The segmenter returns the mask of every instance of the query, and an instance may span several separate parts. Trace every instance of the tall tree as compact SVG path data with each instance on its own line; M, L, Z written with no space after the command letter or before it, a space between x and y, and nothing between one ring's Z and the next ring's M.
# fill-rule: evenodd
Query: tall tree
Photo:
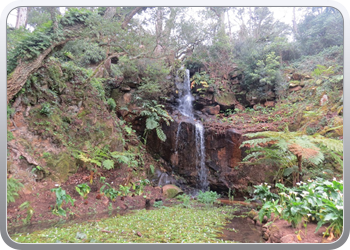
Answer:
M320 52L324 49L332 46L336 46L343 45L344 31L343 18L340 12L333 8L312 8L311 11L309 10L302 21L298 25L298 34L296 37L297 40L303 53L309 55L316 54Z
M21 27L26 27L27 23L27 7L19 7L17 10L17 14L16 25L16 29L19 29Z

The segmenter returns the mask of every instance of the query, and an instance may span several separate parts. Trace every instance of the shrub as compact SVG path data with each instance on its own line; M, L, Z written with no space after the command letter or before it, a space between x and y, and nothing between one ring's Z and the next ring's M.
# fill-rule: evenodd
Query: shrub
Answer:
M49 103L45 103L41 105L43 106L42 107L40 111L39 110L40 114L41 114L45 116L49 117L52 113L53 112L50 104Z
M202 203L209 204L213 204L221 196L214 191L207 191L205 192L199 191L199 193L197 197L197 200Z
M107 100L107 104L111 110L114 110L116 107L117 106L114 100L115 99L110 98Z

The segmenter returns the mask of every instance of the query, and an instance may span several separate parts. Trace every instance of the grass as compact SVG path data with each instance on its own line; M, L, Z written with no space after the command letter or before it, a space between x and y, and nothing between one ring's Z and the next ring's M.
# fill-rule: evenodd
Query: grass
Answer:
M162 209L148 210L139 210L134 213L122 216L118 215L114 217L98 221L75 224L52 228L34 232L30 234L17 234L10 236L13 240L19 243L55 243L59 242L64 243L220 243L231 242L221 240L216 238L226 224L226 220L233 217L232 213L234 208L227 206L218 208L214 207L194 208L184 208L177 206ZM84 234L84 237L77 236Z

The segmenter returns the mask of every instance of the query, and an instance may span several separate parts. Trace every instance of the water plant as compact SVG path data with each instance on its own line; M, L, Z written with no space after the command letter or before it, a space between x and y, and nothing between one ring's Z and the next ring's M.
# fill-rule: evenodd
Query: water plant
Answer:
M29 234L15 234L10 237L15 241L21 243L54 243L57 241L64 243L80 243L85 242L108 243L217 243L232 242L218 239L218 233L222 232L228 218L232 218L232 213L236 210L230 206L205 208L201 209L193 208L184 208L176 206L165 209L137 210L132 213L121 216L117 215L113 217L99 220L99 221L76 223L68 225L57 226L54 230L52 228L34 232ZM86 239L76 239L77 232L86 234ZM110 232L101 234L102 230ZM141 237L135 233L140 232Z

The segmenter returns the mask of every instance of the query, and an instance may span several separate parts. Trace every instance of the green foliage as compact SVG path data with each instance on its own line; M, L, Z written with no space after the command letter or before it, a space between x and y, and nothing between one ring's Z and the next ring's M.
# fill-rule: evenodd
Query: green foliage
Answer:
M73 207L74 203L74 199L72 199L70 195L66 194L66 191L64 190L60 187L51 189L51 192L54 192L56 195L56 203L52 211L53 214L61 216L66 216L66 211L62 208L63 202L67 202L66 203L70 202Z
M255 200L266 201L274 201L280 198L279 197L277 194L270 192L270 190L271 186L270 186L266 183L263 184L254 186L255 189L253 193L254 197Z
M291 223L293 227L296 227L305 221L316 220L317 224L316 233L323 224L328 224L326 234L332 233L336 237L341 235L343 227L343 181L337 181L334 177L333 181L329 181L319 178L315 180L310 180L306 183L303 182L297 183L298 187L289 188L278 182L276 186L279 190L278 200L270 200L265 203L259 212L259 218L261 222L264 215L270 217L271 213L281 217Z
M138 95L143 98L151 99L155 99L159 98L164 90L164 84L166 77L169 73L169 69L163 62L158 60L159 61L149 61L143 62L138 64L138 74L141 75L141 83L137 91ZM144 63L147 63L145 67Z
M298 32L296 38L299 44L303 54L310 55L316 54L320 52L324 49L332 46L336 46L343 45L343 31L344 27L343 22L343 18L340 12L336 9L331 7L325 8L315 8L310 11L298 25Z
M25 209L27 213L27 215L25 219L23 219L24 224L29 224L32 217L34 213L34 210L29 201L25 201L27 202L23 202L19 207L20 210L24 210Z
M117 106L114 100L115 99L109 98L107 101L107 105L109 106L110 110L115 110L116 106Z
M13 116L14 112L15 114L15 109L11 108L9 104L7 107L7 119L8 119Z
M133 186L133 190L134 189L136 195L141 195L143 193L144 189L145 186L150 184L150 181L148 179L138 180Z
M64 17L62 18L61 23L65 26L70 26L79 23L84 23L85 21L92 13L91 11L86 9L87 8L68 8L68 11L66 11Z
M216 86L214 85L213 85L215 81L212 79L210 77L207 73L207 72L204 71L199 73L198 72L194 72L196 73L192 76L191 81L192 85L194 83L195 85L202 86L206 88L208 88L210 86Z
M108 160L104 160L102 163L102 165L105 169L109 170L114 168L114 161L112 160L106 159Z
M251 76L253 80L254 81L258 81L260 86L261 84L262 86L269 85L275 85L275 83L277 79L278 69L280 65L278 60L280 56L276 56L274 52L270 52L272 53L267 54L265 60L259 60L256 64L256 68L252 74L251 72Z
M143 103L143 106L144 110L139 115L147 117L146 121L145 138L147 137L147 133L155 129L157 135L160 140L164 141L166 140L166 136L163 131L160 124L163 120L168 126L170 125L170 121L173 121L172 117L170 116L164 108L164 105L160 104L158 104L156 100L148 101L148 100Z
M132 187L128 186L119 185L119 189L122 195L123 196L127 196L130 192L130 188Z
M106 147L101 149L97 147L90 149L88 153L85 153L78 150L73 150L73 156L78 159L84 162L84 163L93 164L94 167L89 166L91 170L96 171L96 166L104 168L108 170L112 169L116 163L122 164L126 164L130 167L134 168L139 166L139 164L134 153L126 152L117 152L119 151L110 152Z
M113 201L118 197L116 196L121 196L122 193L121 192L114 189L109 183L105 183L100 189L100 192L104 193L106 196L107 197ZM109 188L106 188L107 187Z
M12 132L7 130L7 142L8 142L14 139L14 136Z
M105 51L98 43L94 42L90 42L89 40L83 39L82 40L78 40L67 42L67 43L62 50L64 52L62 52L64 56L63 58L61 54L62 59L64 58L68 58L72 60L79 66L87 66L91 64L95 64L103 60L105 57L106 52Z
M154 174L155 170L155 169L153 165L150 165L151 174Z
M322 75L329 75L334 73L333 68L335 67L331 66L327 68L326 66L321 65L317 65L317 67L312 73L313 76L318 77Z
M273 200L265 202L264 204L259 211L258 215L260 222L262 222L265 215L267 218L271 218L271 214L274 213L276 217L277 216L280 214L281 214L283 207L280 205L278 205L279 201L277 198L277 200Z
M103 78L92 78L90 84L91 82L91 85L97 90L98 96L102 99L100 100L105 100L105 91L103 83L105 79Z
M58 240L63 243L80 243L84 242L107 243L209 243L229 243L229 241L224 241L217 238L218 233L221 233L222 229L235 210L232 206L214 207L199 209L197 207L185 208L176 206L166 208L168 209L137 210L132 213L128 213L122 216L117 216L106 218L93 222L84 221L80 223L75 223L62 227L58 227L53 230L51 228L33 232L28 234L14 234L11 238L15 241L21 243L54 243ZM115 233L101 234L101 229L107 229ZM78 232L87 236L76 238ZM142 237L138 236L135 232L140 232Z
M256 139L247 140L242 143L240 147L248 145L252 148L248 151L248 155L243 160L243 162L249 162L256 164L263 162L272 164L273 162L280 164L281 173L285 172L285 168L290 168L298 164L300 168L303 160L305 160L313 164L318 165L325 161L324 153L331 152L333 157L338 161L341 161L340 158L343 152L343 144L340 140L330 139L317 134L311 136L307 135L303 135L299 132L291 132L287 131L283 132L263 131L265 132L250 133L246 134L247 137Z
M20 39L14 48L8 51L8 55L7 74L9 74L16 68L18 63L18 59L22 59L29 60L36 58L41 52L49 47L52 43L52 39L51 35L52 31L52 22L50 21L40 26L32 32L25 33L24 37Z
M20 183L17 179L10 177L11 178L7 178L7 204L11 202L14 202L15 200L19 195L18 196L18 191L19 191L24 187L22 183Z
M181 206L182 207L187 208L191 208L191 203L190 205L191 197L189 195L185 194L180 194L182 195L177 195L176 198L177 199L180 201L182 201Z
M163 205L163 201L155 201L153 205L155 208L163 208L164 206Z
M89 184L83 183L82 184L78 184L75 188L76 190L80 195L81 196L85 199L87 198L87 196L91 189L88 185Z
M209 204L213 204L221 196L214 191L206 191L204 192L200 190L197 197L197 200L202 203Z
M43 103L41 106L41 108L39 112L41 115L49 117L53 112L52 109L51 105L48 103Z

